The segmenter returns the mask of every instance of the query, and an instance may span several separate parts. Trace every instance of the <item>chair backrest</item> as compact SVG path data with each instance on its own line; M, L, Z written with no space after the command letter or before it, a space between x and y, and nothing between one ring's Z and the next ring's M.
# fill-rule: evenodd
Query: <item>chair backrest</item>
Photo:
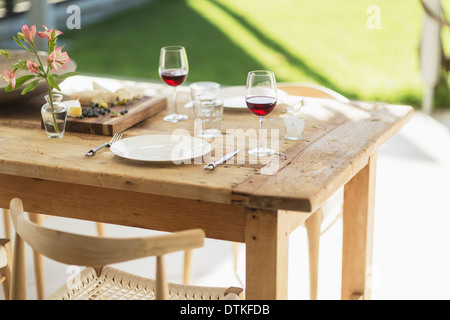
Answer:
M178 251L202 247L204 243L204 232L199 229L184 231L160 236L133 238L109 238L81 235L47 228L36 224L28 220L24 214L22 201L16 198L11 201L10 208L11 216L16 235L14 255L13 286L12 295L13 299L25 298L22 294L15 292L15 282L25 281L19 275L15 278L16 268L24 268L23 240L36 251L49 258L62 263L73 265L88 266L98 269L106 265L145 257L154 256L160 258L165 254ZM163 266L162 260L157 260L157 280L162 271L158 268ZM24 283L18 284L17 291L22 291ZM24 273L24 270L18 270L19 273Z
M9 239L0 239L0 283L3 287L4 298L7 300L9 299L9 295L12 276L11 274L12 268L12 263L11 244Z
M308 83L301 83L289 82L291 83L285 82L287 83L280 83L276 86L290 95L294 95L308 97L324 98L337 100L343 102L349 102L349 99L342 95L328 88L319 85Z

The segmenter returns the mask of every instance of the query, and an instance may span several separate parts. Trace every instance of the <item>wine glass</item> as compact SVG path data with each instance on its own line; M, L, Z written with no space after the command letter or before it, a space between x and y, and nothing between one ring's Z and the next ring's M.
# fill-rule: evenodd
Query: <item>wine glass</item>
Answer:
M264 117L274 109L277 103L277 92L275 76L272 71L260 70L252 71L248 73L245 96L247 106L249 110L259 117L259 147L248 151L249 155L260 156L267 156L275 153L274 150L262 146L261 130Z
M176 97L176 90L178 86L184 83L188 75L188 64L187 55L184 47L180 46L166 46L161 49L159 65L159 73L162 80L169 85L173 87L173 104L174 112L164 117L164 121L176 123L176 122L188 119L188 116L184 114L180 114L177 112Z

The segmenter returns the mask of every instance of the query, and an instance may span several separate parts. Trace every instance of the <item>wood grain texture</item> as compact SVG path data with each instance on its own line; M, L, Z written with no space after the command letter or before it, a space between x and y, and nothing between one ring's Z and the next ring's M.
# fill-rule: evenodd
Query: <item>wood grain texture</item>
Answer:
M278 299L287 300L288 253L289 233L288 213L281 211L249 210L247 214L245 235L246 239L246 275L247 289L245 293L248 300L259 299L274 300Z
M0 250L2 250L4 256L1 258L6 258L6 261L0 261L0 284L3 288L3 292L4 294L5 300L9 300L10 294L11 285L12 277L12 267L13 263L11 239L0 239Z
M249 207L294 210L314 212L332 195L366 164L371 154L406 123L413 114L412 108L404 106L392 106L354 102L349 104L345 104L329 100L327 105L311 110L311 114L316 113L316 117L327 113L332 117L332 121L323 120L319 127L290 149L278 160L276 173L271 175L252 175L244 182L233 188L233 194L238 201Z
M168 288L165 274L163 256L169 253L203 247L205 234L202 230L189 230L160 236L125 238L109 238L86 236L47 228L32 222L25 218L21 199L16 198L11 201L11 213L17 242L13 265L18 267L13 271L22 273L15 275L12 284L12 300L26 298L25 277L25 261L23 241L30 245L35 251L53 260L70 265L90 266L98 269L111 264L152 256L156 256L157 260L156 267L156 299L168 299ZM139 281L136 277L134 281Z
M244 242L245 216L245 208L223 204L163 196L97 187L86 186L39 179L19 177L0 174L0 207L9 207L9 202L15 197L22 199L25 207L25 211L92 221L172 232L180 231L190 228L200 228L204 230L208 238ZM122 207L126 202L127 208Z
M158 165L124 159L115 156L109 149L105 148L92 157L84 157L84 152L109 140L101 136L72 133L59 140L49 140L41 130L35 129L24 130L19 128L0 127L0 164L0 173L12 174L28 177L116 189L163 195L224 203L230 203L230 190L232 185L239 182L256 171L254 167L233 166L217 168L213 173L202 169L204 162L176 165L172 164ZM127 130L125 137L132 135ZM154 131L144 130L148 134Z
M412 107L355 102L347 104L325 99L316 99L303 109L308 121L303 140L296 143L282 139L283 131L279 131L278 154L267 158L255 159L248 156L247 152L250 142L240 146L236 141L239 133L257 126L256 117L249 113L233 113L224 115L224 129L226 134L211 142L214 148L212 156L199 163L176 165L157 165L118 158L106 148L92 157L84 157L84 152L107 141L103 136L68 132L62 140L49 140L41 129L21 126L22 122L8 121L11 125L0 126L1 143L0 148L0 173L21 175L35 178L124 190L222 203L231 203L238 206L312 212L320 208L321 204L365 165L370 154L400 129L414 113ZM165 112L162 112L125 132L125 137L155 133L176 133L183 129L185 134L193 134L193 119L178 125L165 123L161 120ZM203 164L237 148L241 148L241 152L231 163L221 166L212 172L202 170ZM272 118L267 119L266 124L269 129L282 127L282 119L275 113Z
M305 221L307 232L308 239L309 259L310 281L310 300L317 300L318 282L319 251L320 238L321 228L323 213L320 208L318 211L311 215L311 217Z
M257 118L248 111L225 112L222 124L222 136L211 141L214 150L211 156L198 163L158 165L127 160L116 156L106 147L93 157L84 157L84 152L108 141L104 136L69 132L61 140L49 140L41 128L38 111L35 107L0 109L0 207L6 207L13 196L23 198L27 211L173 232L191 228L203 228L207 237L246 243L247 255L247 298L270 299L285 299L287 292L287 270L288 234L304 221L341 187L345 185L344 220L348 231L344 232L343 298L361 295L368 298L365 272L370 263L372 232L373 195L371 191L374 187L374 161L378 147L395 134L412 116L414 111L411 107L359 102L342 102L326 99L308 98L302 111L307 120L303 140L296 142L284 140L283 105L278 106L265 120L263 125L269 132L268 143L277 148L275 156L254 159L246 153L258 137L247 135L258 128ZM195 134L192 108L183 110L190 118L186 121L174 125L161 120L170 110L164 110L127 130L124 137L156 133ZM237 148L242 150L232 161L211 171L202 170L203 164ZM189 93L180 89L179 103L187 102ZM153 89L154 84L142 84ZM245 136L243 145L238 139Z
M359 171L344 187L343 224L343 241L342 264L342 280L341 299L354 299L355 296L361 296L366 300L370 299L371 285L369 281L372 264L373 236L374 224L375 184L376 174L377 152L371 155L366 166Z
M111 136L118 132L123 131L149 118L165 109L167 105L167 99L164 97L144 97L138 100L132 100L128 105L111 107L112 110L118 113L123 110L129 110L124 116L111 117L110 113L96 117L88 118L86 117L82 119L67 117L66 131L71 132L77 132Z

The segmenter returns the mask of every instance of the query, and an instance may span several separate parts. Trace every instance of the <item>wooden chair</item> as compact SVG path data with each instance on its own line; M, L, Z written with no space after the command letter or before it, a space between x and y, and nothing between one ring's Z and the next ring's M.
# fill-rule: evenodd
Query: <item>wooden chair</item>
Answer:
M12 277L12 263L11 244L9 239L0 239L0 285L2 283L5 300L8 300L10 296L10 289Z
M13 273L11 292L10 296L12 300L26 299L25 252L25 243L29 244L34 250L52 259L65 264L87 266L71 283L67 283L46 299L54 299L113 300L120 299L240 299L243 289L234 287L224 288L191 286L167 283L165 275L163 256L168 253L201 247L204 242L204 232L200 230L190 230L161 236L134 238L105 238L81 235L50 229L29 221L24 215L22 201L16 198L11 201L10 210L12 220L15 230ZM148 279L130 274L113 268L106 265L156 255L156 280Z
M44 263L42 255L34 251L33 250L34 265L36 284L37 297L40 300L44 299L45 295L45 288ZM11 239L10 216L8 209L3 209L3 213L5 233L5 237ZM50 216L42 214L32 213L28 213L31 221L41 225L45 219L49 218ZM105 234L104 227L104 223L96 223L98 235L103 237Z
M349 99L342 95L328 88L319 85L308 83L284 82L286 83L278 83L277 87L290 95L309 97L320 98L332 99L340 101L346 103L350 101Z

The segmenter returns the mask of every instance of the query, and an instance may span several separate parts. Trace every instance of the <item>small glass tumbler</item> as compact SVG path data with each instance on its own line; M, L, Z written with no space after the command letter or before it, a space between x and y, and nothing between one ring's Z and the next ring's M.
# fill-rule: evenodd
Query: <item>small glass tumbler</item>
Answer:
M194 100L194 104L195 124L194 130L195 134L199 137L206 138L214 138L221 135L221 125L223 114L223 100L219 99L212 100Z
M303 139L303 133L305 126L305 116L299 113L286 113L283 117L285 128L285 139L290 140L299 140Z
M191 84L190 87L192 101L199 100L214 100L218 99L220 88L220 84L215 82L205 81L201 81L203 82L196 82Z

